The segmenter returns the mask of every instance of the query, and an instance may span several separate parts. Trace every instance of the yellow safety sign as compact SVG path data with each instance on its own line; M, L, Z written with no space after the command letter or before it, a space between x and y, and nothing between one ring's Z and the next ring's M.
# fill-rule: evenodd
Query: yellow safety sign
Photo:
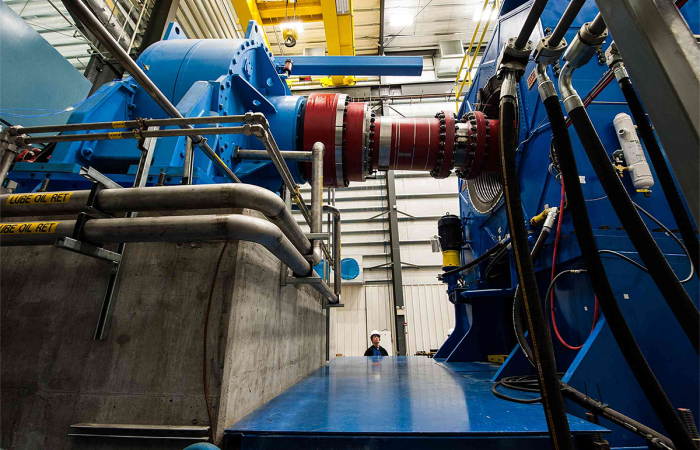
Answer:
M10 223L0 224L0 235L19 234L42 233L54 233L59 222L34 222L30 223Z
M6 202L6 205L18 205L23 204L34 205L38 205L54 203L69 203L73 192L54 192L52 193L18 194L9 196Z

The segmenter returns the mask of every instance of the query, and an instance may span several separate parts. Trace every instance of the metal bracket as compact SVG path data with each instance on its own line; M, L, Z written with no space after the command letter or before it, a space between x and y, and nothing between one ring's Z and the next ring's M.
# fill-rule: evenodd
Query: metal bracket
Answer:
M123 187L112 180L100 172L91 167L81 167L79 174L85 178L95 183L99 183L101 185L105 188L117 188L122 189Z
M92 257L99 260L111 262L117 264L121 263L122 255L118 253L110 251L100 247L68 237L61 237L56 240L55 246L67 250L77 253Z
M290 285L307 284L319 284L323 283L323 279L317 275L314 274L313 276L305 277L286 277L286 283Z
M310 233L304 233L308 240L329 240L329 235L326 233L320 233L322 232L316 233L312 233L308 232Z

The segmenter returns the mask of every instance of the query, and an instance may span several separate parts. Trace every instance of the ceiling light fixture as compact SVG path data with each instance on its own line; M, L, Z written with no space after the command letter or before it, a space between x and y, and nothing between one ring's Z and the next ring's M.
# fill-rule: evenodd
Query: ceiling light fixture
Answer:
M390 18L390 26L400 27L404 27L412 25L414 17L409 10L403 8L399 8L394 12L393 12Z

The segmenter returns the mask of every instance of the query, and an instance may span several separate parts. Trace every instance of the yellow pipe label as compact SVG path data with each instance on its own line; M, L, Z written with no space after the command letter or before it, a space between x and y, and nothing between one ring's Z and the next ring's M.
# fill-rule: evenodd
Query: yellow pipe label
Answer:
M115 121L113 122L112 123L112 127L115 129L127 128L126 127L125 121Z
M40 233L46 234L55 232L59 222L34 222L32 223L12 223L0 224L0 235Z
M442 252L443 254L443 267L458 267L460 264L460 252L457 250L446 250Z
M122 132L110 132L109 135L109 139L111 140L118 139L122 139Z
M31 194L24 194L10 195L6 201L6 205L18 205L20 204L37 205L55 203L69 203L73 192L53 192L55 193Z

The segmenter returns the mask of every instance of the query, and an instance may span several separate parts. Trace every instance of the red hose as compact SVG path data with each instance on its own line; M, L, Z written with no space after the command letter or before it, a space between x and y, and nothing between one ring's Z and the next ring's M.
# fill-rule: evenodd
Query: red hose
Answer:
M556 274L556 262L558 246L561 232L561 227L563 220L563 214L565 203L565 190L563 181L563 177L560 181L562 182L560 206L560 213L558 219L553 251L551 276L551 280L553 280ZM556 320L555 311L555 300L554 289L552 289L550 304L551 321L556 337L562 345L571 350L578 350L582 348L583 344L577 346L573 346L569 344L564 340L559 331ZM597 297L596 295L595 300L593 323L591 330L592 333L597 323L599 315L599 306Z

